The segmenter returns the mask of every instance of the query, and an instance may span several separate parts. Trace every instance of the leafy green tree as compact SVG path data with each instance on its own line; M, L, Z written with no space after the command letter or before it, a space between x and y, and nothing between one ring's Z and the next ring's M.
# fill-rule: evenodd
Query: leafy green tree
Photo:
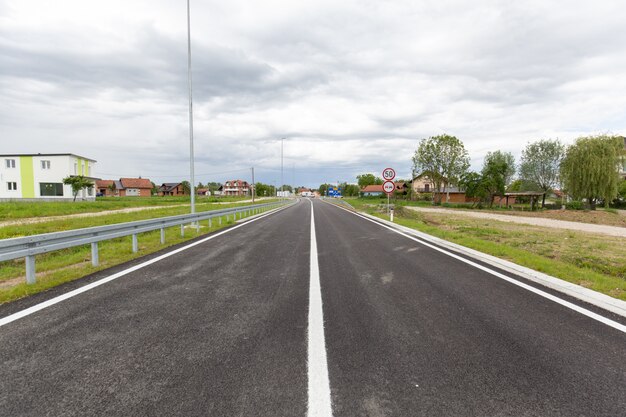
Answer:
M379 185L383 184L383 182L382 178L378 177L377 178L374 174L368 173L366 174L361 174L356 176L358 185L361 189L369 185Z
M515 172L515 163L513 155L507 152L498 151L492 152L488 152L485 157L483 167L481 172L482 178L482 185L489 195L489 205L493 206L493 201L496 195L504 196L506 186L510 183Z
M513 181L506 187L506 192L520 192L525 191L529 184L522 180L522 179L518 179Z
M358 185L354 184L349 184L346 182L339 184L340 189L341 187L342 196L352 197L355 196L359 196L360 191L360 187Z
M456 137L445 134L436 136L421 140L413 157L413 166L415 171L421 173L428 173L432 180L437 193L440 193L443 187L446 192L446 201L449 201L449 192L448 188L451 184L455 184L468 169L470 164L468 154L462 142Z
M152 196L157 195L159 190L159 186L157 185L153 182L151 182L151 186L152 186L151 190L151 194Z
M622 180L619 184L618 191L618 196L622 201L626 201L626 180Z
M183 189L183 194L187 195L191 195L191 186L189 182L185 180L181 182Z
M73 200L75 203L77 195L80 191L86 188L90 189L95 185L93 183L82 175L76 176L70 176L63 179L63 184L71 186L73 195Z
M565 146L558 140L551 140L547 139L528 144L522 153L519 169L520 177L524 182L532 185L537 190L547 193L558 186L560 165L565 153ZM546 194L544 194L542 202L542 208L545 207L545 200Z
M205 185L206 189L207 187L213 196L216 190L217 192L222 185L222 184L218 182L209 182Z
M319 192L321 196L325 196L330 185L331 184L323 183L325 184L321 184L318 188L318 192Z
M489 192L486 185L482 175L478 173L474 172L467 172L460 178L459 183L459 187L465 190L466 197L471 198L473 201L472 207L476 204L476 200L481 203L487 200L489 196Z
M601 135L597 136L579 137L574 144L568 147L561 165L560 174L567 193L576 200L587 199L587 203L593 208L599 200L603 200L606 207L618 194L618 189L621 179L619 175L619 167L623 160L624 154L624 147L623 138L616 136Z

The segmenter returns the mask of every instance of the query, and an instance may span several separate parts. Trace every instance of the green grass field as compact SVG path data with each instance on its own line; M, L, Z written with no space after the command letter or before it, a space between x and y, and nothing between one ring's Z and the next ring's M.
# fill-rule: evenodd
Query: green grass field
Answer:
M397 207L394 222L467 247L480 251L597 291L619 299L626 300L626 239L622 238L558 229L553 229L491 220L477 219L438 213L422 213ZM348 199L348 201L356 209L388 220L386 213L381 212L378 203L362 199Z
M0 221L26 218L69 215L73 214L105 211L139 207L149 207L173 205L190 205L190 197L159 197L156 196L148 198L128 197L98 197L95 202L84 202L80 201L72 202L24 202L18 201L4 202L0 203ZM230 203L249 199L249 197L219 197L219 198L199 196L196 200L196 204L223 202Z

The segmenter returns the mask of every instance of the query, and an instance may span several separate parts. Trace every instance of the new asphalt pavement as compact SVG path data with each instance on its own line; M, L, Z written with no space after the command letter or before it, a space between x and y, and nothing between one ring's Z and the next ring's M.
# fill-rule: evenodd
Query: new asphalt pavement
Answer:
M116 279L13 321L6 319L21 310L167 253L171 250L122 265L52 291L0 307L0 381L0 416L308 416L511 416L626 416L626 333L410 239L369 220L322 201L304 199L287 208L231 228L228 232L201 238L183 250L120 276Z

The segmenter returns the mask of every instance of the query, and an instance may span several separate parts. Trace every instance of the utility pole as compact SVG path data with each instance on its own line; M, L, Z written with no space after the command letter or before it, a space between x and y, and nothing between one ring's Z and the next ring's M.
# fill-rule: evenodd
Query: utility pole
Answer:
M284 199L284 188L283 169L283 147L284 139L286 138L281 138L281 199Z
M195 186L194 163L193 125L193 115L192 92L192 83L191 60L191 51L190 28L190 7L189 0L187 0L187 15L188 37L188 79L189 101L189 127L190 149L190 182L191 204L191 214L195 214Z
M254 171L254 167L251 167L252 179L252 201L253 205L255 201L255 186Z

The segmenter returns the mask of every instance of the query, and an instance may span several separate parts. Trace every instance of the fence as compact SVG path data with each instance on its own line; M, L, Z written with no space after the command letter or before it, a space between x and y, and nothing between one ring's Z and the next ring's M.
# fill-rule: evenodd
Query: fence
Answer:
M160 230L161 245L165 243L165 229L170 227L181 226L181 236L184 236L186 224L190 224L198 228L201 221L208 221L209 227L212 227L212 219L217 218L220 225L225 215L227 222L232 215L234 220L256 214L288 204L294 201L283 201L271 203L260 204L182 215L166 217L102 226L93 227L60 232L42 234L23 237L0 240L0 262L21 258L25 258L26 276L26 282L32 284L36 282L35 271L35 256L54 251L82 245L91 244L91 258L93 267L99 265L98 242L132 235L132 252L138 252L138 234L152 231Z

